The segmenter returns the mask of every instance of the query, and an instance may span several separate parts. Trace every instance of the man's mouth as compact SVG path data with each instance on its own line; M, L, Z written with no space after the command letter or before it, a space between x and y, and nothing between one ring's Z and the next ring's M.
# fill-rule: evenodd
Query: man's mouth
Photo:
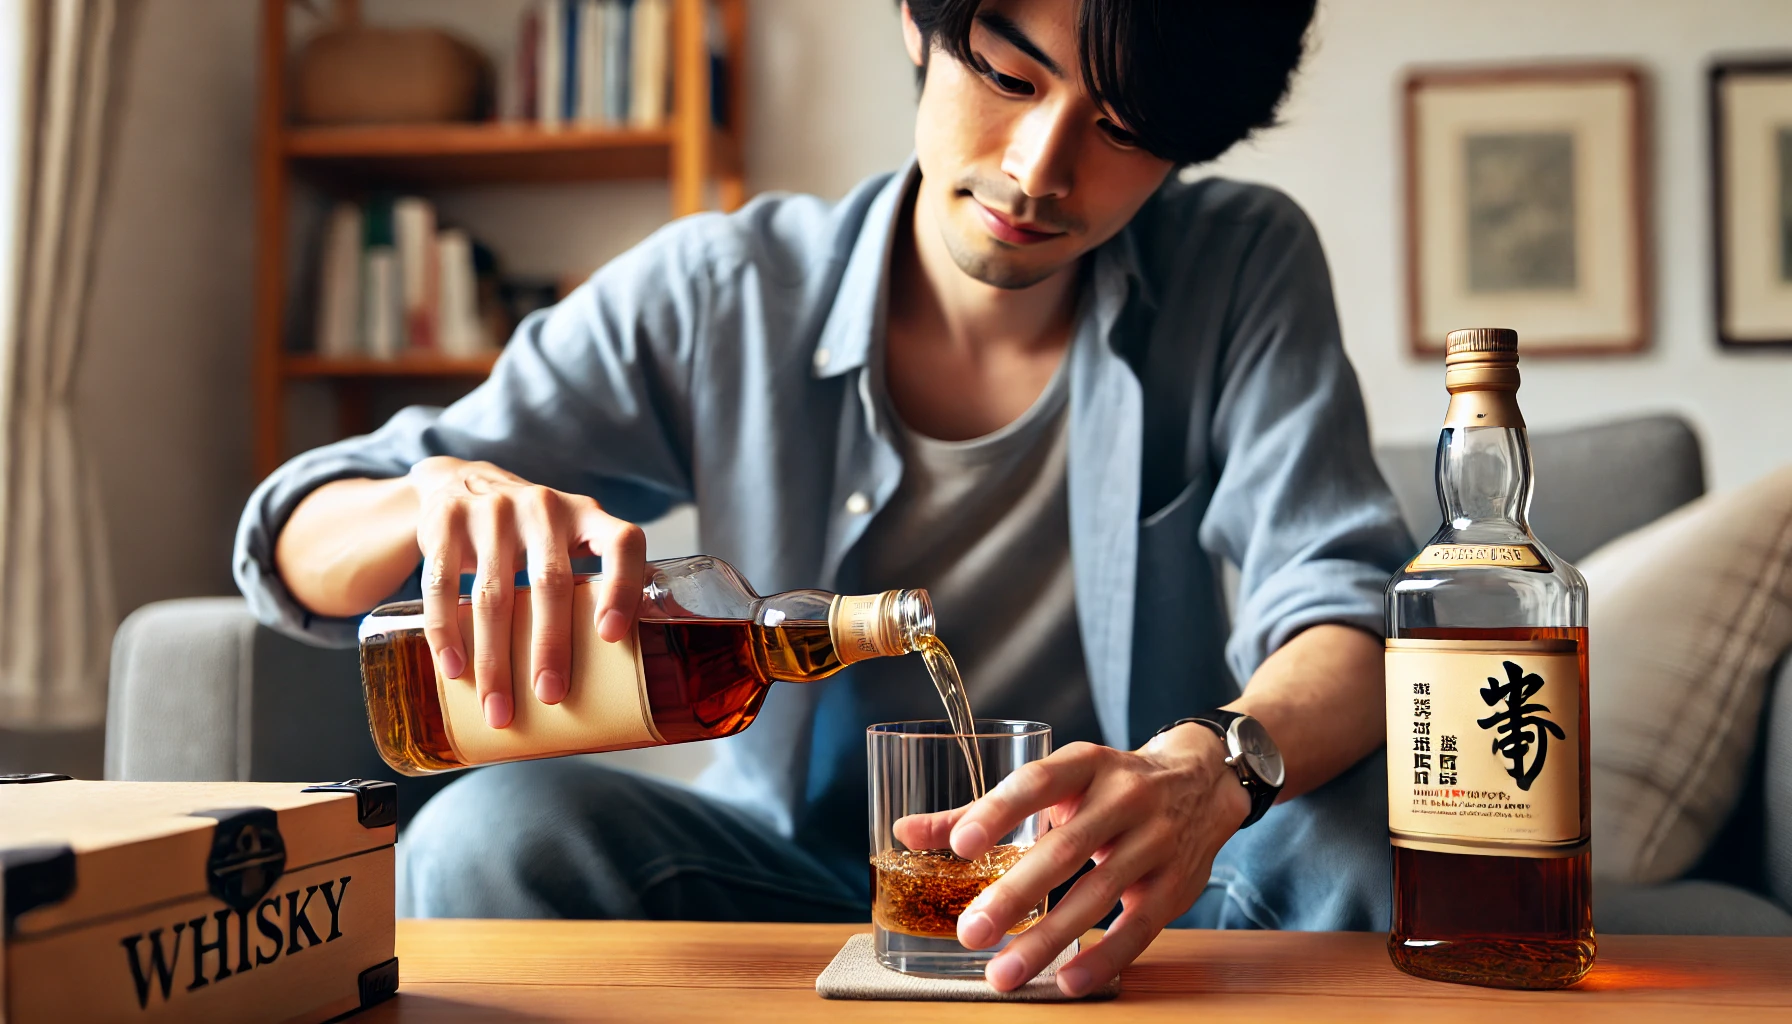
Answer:
M1008 244L1020 246L1040 244L1063 236L1065 232L1039 223L1024 221L986 206L973 195L969 197L986 228L997 239Z

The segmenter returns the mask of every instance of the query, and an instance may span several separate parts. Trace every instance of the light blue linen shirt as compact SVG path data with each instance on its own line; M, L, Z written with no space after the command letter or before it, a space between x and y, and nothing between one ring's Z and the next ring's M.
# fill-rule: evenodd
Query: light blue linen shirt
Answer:
M1326 263L1313 227L1291 199L1264 187L1211 178L1187 184L1172 177L1117 236L1096 250L1070 351L1069 509L1077 614L1093 703L1107 744L1135 747L1166 721L1232 700L1262 660L1305 626L1331 622L1381 630L1383 585L1412 544L1373 460L1357 381L1341 345ZM300 499L324 483L348 477L397 477L429 455L490 461L536 483L593 496L614 515L644 521L683 501L698 505L701 549L735 564L762 594L806 587L854 591L854 546L895 490L904 468L869 387L868 362L880 357L891 238L916 165L871 179L834 205L810 196L763 195L732 215L700 215L676 221L599 271L564 301L523 321L487 381L449 408L406 408L377 431L299 455L259 485L242 516L233 560L237 582L262 622L317 644L352 645L357 622L313 615L295 601L275 572L274 540ZM786 836L862 835L862 820L838 821L838 796L863 776L863 723L831 720L823 695L851 680L775 687L753 727L725 741L698 787L759 815ZM1222 558L1239 567L1239 589L1230 629L1217 566Z

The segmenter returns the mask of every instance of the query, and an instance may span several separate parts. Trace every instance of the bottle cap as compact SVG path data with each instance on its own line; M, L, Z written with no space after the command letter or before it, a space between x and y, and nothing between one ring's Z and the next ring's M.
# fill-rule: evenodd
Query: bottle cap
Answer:
M1505 328L1472 328L1453 331L1446 336L1446 388L1452 397L1445 428L1474 427L1523 428L1525 424L1514 397L1520 383L1517 331Z
M1475 354L1498 355L1510 355L1516 360L1518 339L1516 330L1502 328L1472 328L1450 331L1446 337L1447 361L1455 361L1459 358L1470 359L1475 358Z

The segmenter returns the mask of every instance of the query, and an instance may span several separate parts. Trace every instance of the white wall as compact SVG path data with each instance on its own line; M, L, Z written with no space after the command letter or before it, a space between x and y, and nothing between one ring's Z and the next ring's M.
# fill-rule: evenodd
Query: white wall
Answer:
M1702 433L1712 487L1738 486L1792 460L1792 352L1720 353L1713 328L1705 69L1713 55L1775 46L1792 51L1792 4L1779 0L1507 0L1497 4L1450 0L1326 0L1318 26L1317 47L1284 114L1286 126L1223 158L1215 172L1276 183L1302 203L1316 222L1330 258L1347 347L1358 369L1378 439L1434 438L1445 405L1440 365L1406 355L1396 92L1404 68L1412 64L1586 58L1638 60L1653 77L1656 339L1644 356L1526 361L1521 402L1532 427L1559 426L1644 411L1671 410L1686 415Z

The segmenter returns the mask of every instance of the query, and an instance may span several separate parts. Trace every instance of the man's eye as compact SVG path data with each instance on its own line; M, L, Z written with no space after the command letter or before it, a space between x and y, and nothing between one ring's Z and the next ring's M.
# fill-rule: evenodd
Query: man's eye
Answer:
M1098 120L1098 126L1115 144L1129 148L1135 148L1140 144L1137 136L1106 118Z
M1007 75L993 69L985 71L985 77L997 88L1003 92L1015 95L1031 95L1035 92L1033 86L1023 79Z

